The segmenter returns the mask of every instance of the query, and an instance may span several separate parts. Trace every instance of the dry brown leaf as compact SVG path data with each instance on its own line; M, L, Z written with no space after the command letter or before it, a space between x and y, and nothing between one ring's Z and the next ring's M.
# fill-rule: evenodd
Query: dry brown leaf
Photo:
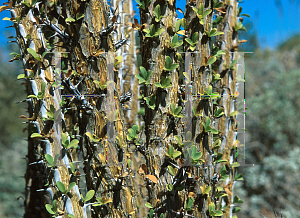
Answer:
M126 206L126 210L129 211L133 211L132 205L132 201L130 200L132 200L132 196L129 188L127 187L125 188L124 189L124 190L126 198L125 204Z
M195 193L193 192L189 192L188 194L188 198L191 197L195 198Z
M5 10L9 8L8 6L0 6L0 13Z
M226 13L226 9L222 7L220 8L215 8L215 10L222 13Z
M138 174L143 175L146 173L144 171L141 166L138 170Z
M233 195L233 194L228 188L224 188L225 192L228 194Z
M153 175L146 175L146 177L150 180L155 183L159 182L158 181L157 177Z
M175 9L177 10L181 13L183 14L185 13L181 10L183 9L177 8Z
M117 16L115 14L112 19L113 25L117 20Z
M135 27L140 27L138 20L135 18L134 19L134 23Z
M239 41L238 42L238 43L242 43L247 42L249 41L244 39Z
M181 158L179 158L178 161L179 165L184 165L184 160Z
M59 209L57 209L58 214L60 215L64 215L64 211L63 211Z
M146 164L142 164L141 167L145 173L146 175L147 171L147 165Z
M156 204L160 201L160 199L156 199L157 200L154 200L153 205L155 208Z
M122 173L121 177L125 177L128 176L129 173L127 172L123 172L125 173Z

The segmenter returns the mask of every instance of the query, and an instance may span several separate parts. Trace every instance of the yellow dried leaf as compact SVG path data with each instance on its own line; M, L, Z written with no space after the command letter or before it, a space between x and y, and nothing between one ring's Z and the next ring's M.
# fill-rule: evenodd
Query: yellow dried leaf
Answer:
M106 159L103 154L99 153L98 156L102 164L105 164L106 160Z
M150 180L155 183L159 182L158 181L157 177L153 175L146 175L146 177Z

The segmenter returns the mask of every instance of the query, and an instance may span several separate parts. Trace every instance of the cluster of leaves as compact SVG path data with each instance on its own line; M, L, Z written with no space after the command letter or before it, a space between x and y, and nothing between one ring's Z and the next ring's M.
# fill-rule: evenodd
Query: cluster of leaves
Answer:
M80 14L76 14L76 19L75 19L71 17L66 18L65 20L67 23L70 22L74 22L83 18L84 18L85 15L82 13L78 13Z
M144 29L142 30L146 33L145 37L151 37L149 38L158 37L163 31L164 33L164 29L162 28L160 28L156 29L154 24L153 23L150 27L150 29Z
M166 71L172 71L176 69L177 67L178 69L179 64L173 64L173 62L171 58L172 57L166 56L165 65L165 67L163 69Z
M143 0L139 1L141 0L136 0L137 5L138 3L139 8L143 9L144 11L149 5L149 3L153 0Z
M211 30L211 26L209 23L209 27L207 31L205 31L208 37L211 37L219 35L224 34L224 32L219 32L218 33L217 28L212 28Z
M151 84L150 83L150 79L149 81L150 76L154 73L151 71L146 71L146 69L145 68L141 66L140 69L140 73L134 76L139 80L139 84L144 83L147 85Z
M198 9L194 7L193 8L193 9L196 13L198 18L199 18L199 23L202 25L204 25L204 21L206 21L203 19L213 11L210 9L208 9L204 11L204 7L203 4L200 4Z
M136 141L134 140L138 139L139 130L139 126L137 125L133 125L132 128L128 129L129 135L127 135L127 140L132 141Z
M65 149L69 149L74 147L76 150L78 147L79 140L75 139L74 139L70 142L66 133L62 133L62 145L63 145Z
M182 109L182 107L180 106L176 108L175 109L175 104L173 103L171 103L171 111L173 116L177 118L180 118L185 117L181 114L180 113Z
M44 97L46 84L47 83L43 82L41 84L41 91L37 93L39 94L37 96L35 95L29 95L28 98L34 98L43 99Z

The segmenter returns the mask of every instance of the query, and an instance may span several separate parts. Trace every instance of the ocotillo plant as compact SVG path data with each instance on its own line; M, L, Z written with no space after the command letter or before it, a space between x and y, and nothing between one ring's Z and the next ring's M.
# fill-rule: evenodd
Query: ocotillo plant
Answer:
M233 197L232 188L236 180L242 180L242 175L236 173L234 159L236 144L236 91L237 75L236 66L238 44L238 31L244 30L241 17L241 8L236 0L224 1L187 1L185 10L175 7L175 1L137 1L141 20L133 19L132 3L114 0L109 6L106 1L92 0L83 1L41 0L9 0L0 10L11 10L11 18L7 18L16 30L16 41L20 48L20 54L14 54L13 60L22 60L25 74L18 75L18 79L23 79L28 97L24 102L28 103L29 118L22 116L28 122L28 147L25 198L25 217L184 217L233 217L233 213L240 210L235 203L243 203L237 196ZM183 13L185 18L177 19L177 13Z

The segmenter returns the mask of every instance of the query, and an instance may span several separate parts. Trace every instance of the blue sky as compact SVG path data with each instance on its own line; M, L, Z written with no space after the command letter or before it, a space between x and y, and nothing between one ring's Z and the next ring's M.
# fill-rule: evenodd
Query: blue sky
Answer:
M249 21L253 22L253 27L251 32L256 31L258 34L259 43L262 48L269 48L273 49L279 44L293 35L293 34L300 33L299 17L300 13L300 0L268 0L264 1L260 0L244 0L244 2L240 4L243 8L243 13L249 14L252 18L245 18L244 22ZM15 35L13 28L6 29L5 26L9 26L13 23L10 21L3 21L2 19L5 17L10 17L10 11L4 11L0 13L0 21L1 23L0 28L1 32L0 37L0 46L1 50L5 45L7 36L11 35ZM185 8L185 0L177 0L177 7L180 7L183 11ZM136 18L138 18L139 9L137 8L135 3L134 5L134 9L136 12ZM281 2L282 7L276 6L276 2ZM7 2L4 0L0 0L1 6L3 2ZM179 19L183 15L179 13ZM6 31L9 30L9 35Z

